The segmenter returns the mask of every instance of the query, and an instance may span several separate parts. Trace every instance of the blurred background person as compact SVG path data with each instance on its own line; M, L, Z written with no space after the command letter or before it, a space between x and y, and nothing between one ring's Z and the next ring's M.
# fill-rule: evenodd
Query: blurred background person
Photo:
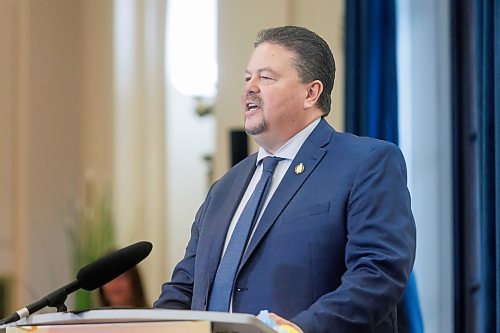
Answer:
M146 300L140 273L137 266L136 266L103 286L99 288L99 304L104 307L136 308L143 308L148 307Z

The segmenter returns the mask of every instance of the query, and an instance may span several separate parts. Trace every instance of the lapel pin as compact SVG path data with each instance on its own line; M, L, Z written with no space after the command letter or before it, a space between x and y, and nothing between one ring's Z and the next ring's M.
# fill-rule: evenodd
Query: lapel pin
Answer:
M298 163L300 164L296 165L294 170L297 175L302 173L305 169L305 167L303 163Z

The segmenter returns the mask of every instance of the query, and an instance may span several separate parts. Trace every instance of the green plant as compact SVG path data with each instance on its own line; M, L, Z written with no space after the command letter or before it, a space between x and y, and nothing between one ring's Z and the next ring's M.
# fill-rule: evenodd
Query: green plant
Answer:
M87 174L85 178L84 198L82 203L75 208L74 213L74 217L72 222L67 225L67 236L68 234L71 250L71 267L75 275L81 267L97 259L115 247L114 226L113 221L111 196L103 191L98 191L92 177ZM91 293L83 290L78 290L75 296L75 309L79 310L90 308L94 306Z

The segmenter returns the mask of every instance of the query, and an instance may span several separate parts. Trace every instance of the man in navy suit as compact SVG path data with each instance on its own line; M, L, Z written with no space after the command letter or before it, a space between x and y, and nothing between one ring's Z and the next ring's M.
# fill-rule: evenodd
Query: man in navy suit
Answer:
M337 132L323 118L329 113L335 68L333 56L326 42L316 34L304 28L287 26L260 31L245 73L245 86L241 98L246 130L260 146L259 152L250 156L231 169L213 185L195 218L185 256L176 266L171 281L163 285L161 295L153 306L174 309L211 310L213 301L214 285L219 265L244 208L262 173L262 160L268 156L280 157L280 161L274 172L267 197L250 233L231 288L230 312L257 314L262 309L269 309L278 323L291 325L305 333L322 332L397 332L396 306L405 288L413 265L415 252L415 228L406 181L405 161L397 146L383 141Z

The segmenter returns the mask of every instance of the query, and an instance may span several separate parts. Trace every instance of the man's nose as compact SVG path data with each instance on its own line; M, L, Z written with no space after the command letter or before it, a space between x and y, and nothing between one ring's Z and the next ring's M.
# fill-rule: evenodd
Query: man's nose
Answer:
M246 82L245 86L244 91L245 89L245 95L247 95L251 93L256 93L260 92L260 87L259 89L258 83L256 78L251 78Z

